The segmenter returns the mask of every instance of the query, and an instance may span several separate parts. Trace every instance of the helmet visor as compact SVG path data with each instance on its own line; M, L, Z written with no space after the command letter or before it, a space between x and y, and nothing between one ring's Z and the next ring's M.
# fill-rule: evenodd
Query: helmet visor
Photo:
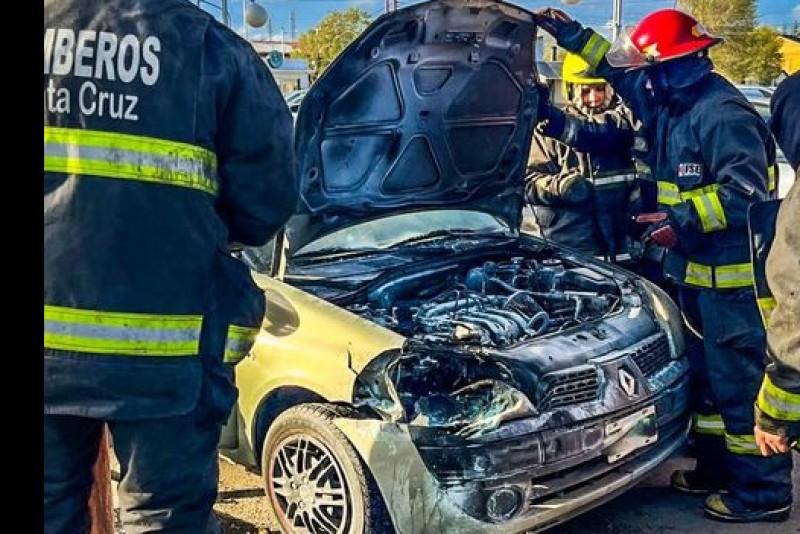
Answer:
M650 63L647 56L640 51L634 44L631 38L631 35L635 28L634 26L627 26L619 35L605 56L607 61L612 67L636 69L648 66Z

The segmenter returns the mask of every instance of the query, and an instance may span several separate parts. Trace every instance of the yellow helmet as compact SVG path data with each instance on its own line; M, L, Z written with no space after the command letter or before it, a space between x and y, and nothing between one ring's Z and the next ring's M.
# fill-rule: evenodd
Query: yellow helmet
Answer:
M606 83L605 79L597 77L589 77L587 74L591 75L591 69L588 63L579 56L569 52L565 57L562 68L562 89L564 95L570 95L569 84L576 84L589 85Z

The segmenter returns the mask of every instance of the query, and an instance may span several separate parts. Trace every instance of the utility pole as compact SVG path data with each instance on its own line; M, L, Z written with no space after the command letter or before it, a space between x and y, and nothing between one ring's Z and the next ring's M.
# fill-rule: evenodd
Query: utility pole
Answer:
M385 13L389 13L391 9L390 6L390 1L392 0L384 0L385 8Z
M230 27L230 24L228 8L228 4L227 0L221 0L222 22L224 25ZM200 1L198 0L198 5Z
M290 20L290 39L293 43L296 39L296 12L294 9L291 11Z
M622 10L622 0L613 0L612 16L611 39L612 42L616 41L617 37L618 37L621 30Z

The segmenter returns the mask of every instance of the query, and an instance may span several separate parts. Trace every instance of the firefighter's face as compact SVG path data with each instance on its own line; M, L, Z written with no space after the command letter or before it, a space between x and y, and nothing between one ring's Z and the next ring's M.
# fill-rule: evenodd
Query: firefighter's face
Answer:
M606 95L606 84L601 84L585 85L581 86L581 96L583 105L590 109L598 108L604 103Z

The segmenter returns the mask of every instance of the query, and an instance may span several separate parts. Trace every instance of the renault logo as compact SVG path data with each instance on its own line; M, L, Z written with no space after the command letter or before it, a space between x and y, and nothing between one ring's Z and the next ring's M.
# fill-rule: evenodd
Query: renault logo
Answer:
M618 369L619 384L621 388L629 397L633 397L636 393L636 380L629 372L622 368Z

